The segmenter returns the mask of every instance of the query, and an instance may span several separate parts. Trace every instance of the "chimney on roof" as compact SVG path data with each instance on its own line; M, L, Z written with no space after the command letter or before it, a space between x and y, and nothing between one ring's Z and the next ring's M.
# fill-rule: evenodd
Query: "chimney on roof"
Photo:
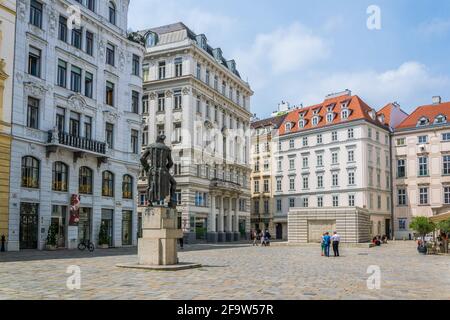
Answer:
M351 90L347 89L346 89L343 91L335 93L331 93L327 95L326 95L325 99L329 99L334 98L341 96L351 96Z
M441 97L439 96L434 96L433 95L432 100L433 105L436 105L441 104Z

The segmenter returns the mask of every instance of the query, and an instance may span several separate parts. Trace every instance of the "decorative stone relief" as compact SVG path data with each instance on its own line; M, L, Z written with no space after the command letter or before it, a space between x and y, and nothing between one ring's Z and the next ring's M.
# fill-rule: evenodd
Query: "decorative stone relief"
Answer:
M155 100L156 98L156 93L155 92L151 92L149 95L150 100Z
M125 66L125 55L123 51L121 49L119 52L119 67L120 71L123 71Z
M98 52L100 57L104 57L105 55L105 44L103 40L104 39L99 39L98 44Z
M18 16L21 21L25 21L25 20L27 16L27 5L25 0L18 0L17 4L18 12Z
M84 110L86 107L86 103L84 99L78 94L74 94L69 97L68 102L69 107L77 111L84 111Z
M172 97L172 93L173 94L171 90L168 90L165 92L165 96L168 98Z
M119 118L120 120L120 114L116 112L112 111L104 110L106 111L103 111L104 118L109 122L116 122Z
M55 9L49 9L49 30L51 35L54 35L56 31L57 25L57 14Z
M25 132L25 134L28 138L29 137L37 139L40 139L41 137L40 131L39 131L32 129L27 128Z
M18 71L19 72L16 72L15 76L17 83L21 84L23 80L24 77L23 76L22 72Z
M183 95L189 95L190 91L190 88L186 87L185 86L182 90Z
M46 93L48 89L41 85L37 83L31 82L26 82L24 83L25 91L29 94L39 97L43 97Z

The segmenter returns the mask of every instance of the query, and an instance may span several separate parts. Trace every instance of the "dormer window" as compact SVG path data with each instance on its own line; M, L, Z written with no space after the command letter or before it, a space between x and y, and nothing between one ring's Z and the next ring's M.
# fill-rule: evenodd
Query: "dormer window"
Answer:
M319 122L319 118L318 116L314 116L312 119L312 124L313 126L317 126Z
M420 118L417 124L418 128L420 126L424 126L429 124L429 119L425 117L421 117L423 118Z
M446 117L445 116L441 114L442 115L439 115L435 118L434 123L437 124L443 124L447 122L446 119Z
M290 132L292 128L292 123L289 122L285 124L285 130L286 132Z
M327 123L329 123L333 121L334 117L334 113L328 113L326 117L327 121Z
M303 119L299 121L299 128L304 128L306 124L306 120Z
M374 120L375 120L375 117L376 115L374 110L370 110L369 112L369 116Z
M155 33L151 32L147 34L146 41L146 46L147 48L155 46L157 43L157 35Z
M342 109L341 116L342 120L344 120L348 119L349 114L349 110L348 109L344 109L343 111Z

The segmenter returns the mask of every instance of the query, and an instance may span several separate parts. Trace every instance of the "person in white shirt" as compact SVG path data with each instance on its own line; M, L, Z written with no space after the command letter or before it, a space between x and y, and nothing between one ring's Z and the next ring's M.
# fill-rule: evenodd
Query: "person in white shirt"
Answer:
M339 257L339 250L340 234L339 236L335 230L331 239L334 255L335 257Z

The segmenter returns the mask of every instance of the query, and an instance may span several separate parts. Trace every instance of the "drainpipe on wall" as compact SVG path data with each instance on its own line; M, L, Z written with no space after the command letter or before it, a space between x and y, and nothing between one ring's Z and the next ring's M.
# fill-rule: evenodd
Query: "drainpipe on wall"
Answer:
M394 137L393 133L393 129L392 131L390 127L389 129L389 133L390 137L389 142L389 147L390 167L390 189L391 198L390 196L391 208L391 227L392 239L395 239L394 228L394 197L393 182L394 178L393 169L393 163L392 165L393 159L393 152L392 145L393 145L392 141Z

